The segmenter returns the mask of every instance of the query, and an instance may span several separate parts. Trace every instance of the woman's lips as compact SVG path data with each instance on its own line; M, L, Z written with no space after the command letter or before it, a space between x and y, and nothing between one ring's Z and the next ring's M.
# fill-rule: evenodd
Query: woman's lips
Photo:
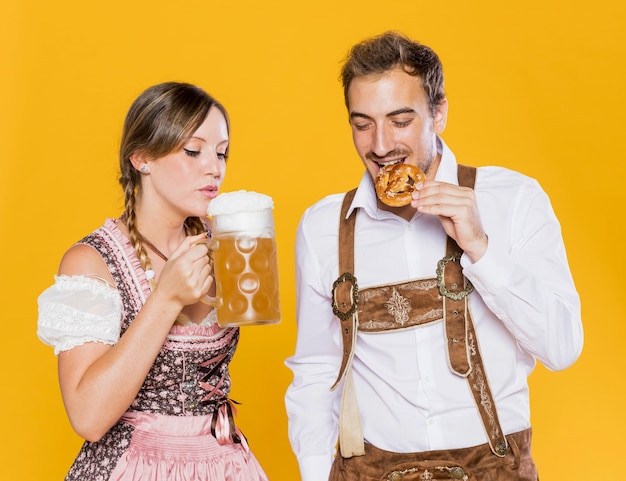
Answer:
M216 186L208 186L201 188L200 191L204 196L211 199L216 197L217 196L217 192L218 190Z

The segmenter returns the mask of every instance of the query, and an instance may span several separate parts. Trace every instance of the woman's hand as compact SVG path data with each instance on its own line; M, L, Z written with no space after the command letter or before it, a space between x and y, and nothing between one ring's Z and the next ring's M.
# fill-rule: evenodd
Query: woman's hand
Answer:
M161 272L153 294L173 301L183 307L197 302L208 293L213 283L212 269L209 260L207 242L200 242L207 239L205 234L187 237L182 243L172 254L166 263Z

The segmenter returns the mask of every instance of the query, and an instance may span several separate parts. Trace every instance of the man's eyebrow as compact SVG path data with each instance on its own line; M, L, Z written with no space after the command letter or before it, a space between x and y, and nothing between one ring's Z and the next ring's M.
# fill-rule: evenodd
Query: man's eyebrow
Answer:
M408 107L404 107L386 114L386 117L393 117L397 115L406 114L411 114L416 113L414 109ZM360 118L369 120L373 118L363 113L357 112L350 112L350 119Z
M402 114L411 113L415 113L415 110L411 108L407 107L405 107L389 113L388 112L387 117L390 117Z
M360 118L368 120L369 120L373 119L369 116L363 113L355 112L350 112L350 119Z

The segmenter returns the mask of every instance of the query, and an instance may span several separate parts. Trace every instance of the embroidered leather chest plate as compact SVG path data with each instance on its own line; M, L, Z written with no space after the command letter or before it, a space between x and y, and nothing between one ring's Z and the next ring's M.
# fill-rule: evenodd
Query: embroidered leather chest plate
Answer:
M359 290L358 314L359 320L358 330L365 332L377 332L398 329L403 329L439 321L443 319L443 300L438 288L436 278L432 278L376 287L364 288Z

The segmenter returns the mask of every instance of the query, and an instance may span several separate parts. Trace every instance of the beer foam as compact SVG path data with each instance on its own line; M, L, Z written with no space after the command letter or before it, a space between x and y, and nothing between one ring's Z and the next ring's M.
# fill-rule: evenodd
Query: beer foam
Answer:
M207 215L212 216L238 213L239 212L248 212L259 211L269 209L273 209L274 205L271 197L260 193L243 190L228 192L220 194L208 204Z
M220 194L209 203L207 214L212 217L214 230L217 235L221 233L233 233L255 237L273 237L274 224L272 210L274 206L272 198L266 195L255 192L241 190Z

